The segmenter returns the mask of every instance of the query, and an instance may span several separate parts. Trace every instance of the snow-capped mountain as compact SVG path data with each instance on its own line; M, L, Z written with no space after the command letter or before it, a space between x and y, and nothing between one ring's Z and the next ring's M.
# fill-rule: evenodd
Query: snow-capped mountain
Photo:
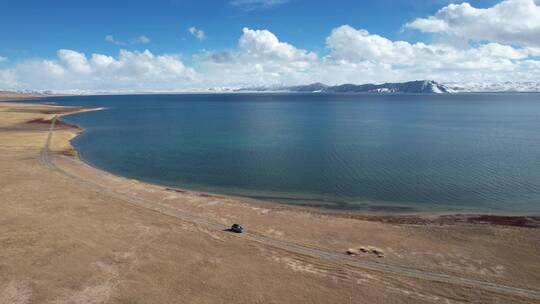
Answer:
M271 86L247 87L242 88L234 87L225 87L195 88L170 91L140 91L136 90L120 91L64 90L39 90L21 89L0 91L5 95L6 93L21 94L37 97L64 95L91 95L114 94L163 94L186 93L223 93L246 92L293 92L316 93L372 93L376 94L395 93L428 94L453 93L474 93L487 92L500 93L523 92L540 92L540 82L529 81L525 82L512 82L482 83L476 82L464 83L452 82L440 83L433 80L420 80L400 83L366 84L345 84L332 86L321 83L314 83L306 85L288 86L281 85Z
M240 91L270 92L275 91L300 92L312 92L335 93L427 93L431 94L438 93L450 93L451 91L447 87L432 80L422 80L420 81L414 81L399 83L369 84L356 85L354 84L346 84L333 86L329 86L321 83L315 83L307 85L295 86L267 87L244 88L239 90Z
M446 83L444 84L447 88L453 92L540 92L540 82L534 82L531 81L527 82L510 82L488 83Z
M431 80L424 80L420 81L415 81L399 83L370 84L357 85L351 84L347 84L329 87L324 91L335 93L449 93L448 89L443 85Z

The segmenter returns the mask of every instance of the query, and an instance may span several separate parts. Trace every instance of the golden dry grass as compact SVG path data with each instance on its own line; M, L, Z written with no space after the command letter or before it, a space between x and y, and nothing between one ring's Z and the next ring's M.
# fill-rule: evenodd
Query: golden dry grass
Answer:
M535 290L540 290L540 229L475 224L453 223L441 225L390 224L218 195L211 195L181 190L177 191L116 176L100 171L64 154L72 149L68 141L81 131L64 125L55 131L52 140L52 162L61 170L52 170L42 163L40 152L47 138L48 123L28 124L31 120L52 118L51 114L40 113L54 108L40 105L0 104L0 268L0 303L301 303L454 303L467 302L488 303L534 303L538 300L514 294L500 293L470 287L363 269L315 256L303 254L235 235L197 221L170 216L132 203L130 197L190 214L225 227L239 221L247 229L270 238L292 244L301 244L346 256L349 248L378 248L384 255L357 253L356 259Z

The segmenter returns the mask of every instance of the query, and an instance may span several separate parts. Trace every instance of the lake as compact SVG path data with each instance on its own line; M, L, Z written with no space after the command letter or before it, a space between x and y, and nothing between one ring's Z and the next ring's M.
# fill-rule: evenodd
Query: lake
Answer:
M88 129L73 142L83 160L98 168L120 175L169 186L250 197L284 203L327 208L393 212L442 211L540 212L540 94L371 95L277 94L200 94L49 97L46 101L65 105L104 106L105 111L76 114L64 118Z

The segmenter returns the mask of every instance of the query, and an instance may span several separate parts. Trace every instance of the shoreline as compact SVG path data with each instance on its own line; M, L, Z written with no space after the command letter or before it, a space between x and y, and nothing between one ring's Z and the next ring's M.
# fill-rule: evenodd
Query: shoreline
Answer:
M76 158L76 160L104 173L128 180L135 180L139 183L161 188L178 193L190 193L201 196L214 197L225 197L243 202L276 210L287 209L313 213L326 216L331 216L397 224L443 224L462 223L503 225L532 228L540 228L540 213L536 212L507 211L457 210L425 211L421 210L411 211L390 211L386 210L374 211L360 209L343 209L328 207L289 204L270 199L260 198L247 195L239 195L208 191L193 190L179 186L171 186L121 175L99 168L81 158L72 142L87 130L76 124L61 119L62 117L80 113L106 110L106 107L90 107L70 106L77 111L68 110L58 115L58 123L78 129L79 133L68 141L74 153L66 155ZM389 208L399 208L404 207L399 205L388 205ZM42 103L34 103L43 106L50 106L50 104ZM61 108L66 106L54 105Z
M178 186L173 186L162 184L156 182L146 181L117 174L97 167L81 158L78 152L72 142L86 130L75 124L72 125L82 131L79 134L70 140L70 144L76 152L74 156L79 161L96 169L118 177L132 180L136 180L140 183L161 187L168 191L173 191L177 193L185 193L189 192L199 195L214 197L226 197L237 200L242 200L259 206L263 205L275 209L291 208L296 210L313 212L318 214L385 222L393 223L422 224L448 224L453 222L466 223L478 223L515 226L523 227L540 228L540 212L508 211L493 211L471 210L459 209L455 210L427 211L420 210L410 211L395 211L381 210L373 211L361 209L342 209L329 207L289 204L285 202L280 202L275 200L246 195L239 195L208 191L195 190ZM72 124L61 119L61 117L84 112L106 110L105 108L99 107L80 111L67 113L59 116L59 121L68 124ZM407 208L406 206L396 205L388 205L387 208Z
M226 198L250 204L255 207L260 206L277 210L291 210L303 212L308 212L324 216L329 216L395 224L433 225L454 224L486 224L532 228L540 228L540 214L536 213L503 211L499 212L467 211L463 210L451 211L415 211L409 212L371 211L356 209L338 209L290 204L247 196L225 194L217 192L193 190L187 188L167 186L162 184L144 181L117 174L101 169L82 159L72 142L86 130L79 125L62 120L62 116L68 116L73 114L96 111L107 110L103 107L91 108L72 106L76 111L67 111L58 115L58 123L81 130L68 142L75 153L68 155L100 172L112 175L122 179L133 180L149 186L162 188L167 191L172 191L176 193L188 193L205 197ZM39 104L45 106L48 104Z
M226 299L242 303L252 303L254 299L271 303L343 303L349 301L423 303L462 301L533 303L540 298L540 274L535 267L540 259L540 230L512 222L517 218L496 217L500 224L492 223L490 218L483 218L483 222L437 216L378 216L327 211L184 190L147 183L114 175L91 166L78 158L69 142L84 130L55 120L78 109L57 106L15 103L0 103L0 246L0 300L7 294L11 299L30 294L34 302L43 303L77 302L73 299L94 299L98 302L151 302L170 303L182 298L188 302L215 302ZM232 223L240 223L245 229L241 235L226 231Z

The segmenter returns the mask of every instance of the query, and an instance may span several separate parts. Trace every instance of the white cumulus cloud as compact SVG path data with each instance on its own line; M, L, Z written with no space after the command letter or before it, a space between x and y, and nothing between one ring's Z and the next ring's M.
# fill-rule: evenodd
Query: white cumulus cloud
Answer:
M342 26L333 30L327 40L327 45L331 52L325 59L327 64L340 65L346 71L359 64L371 64L373 68L383 71L383 75L373 76L377 79L394 79L398 80L417 79L433 79L441 81L481 81L485 80L498 81L502 79L511 79L515 77L524 78L531 80L538 76L538 72L522 67L523 62L536 54L531 48L519 48L494 42L463 48L459 48L445 44L410 43L405 41L393 41L381 36L372 34L362 29L355 29L349 26Z
M274 34L267 30L256 30L244 28L243 33L239 40L237 48L233 50L213 52L205 52L195 56L199 71L209 85L214 86L243 86L273 84L292 82L297 83L308 79L312 68L319 60L317 54L296 47L288 43L280 41Z
M291 44L281 41L270 31L245 28L236 49L218 52L206 52L196 56L197 69L208 86L239 86L262 85L298 84L320 81L331 84L397 81L405 81L415 79L433 79L441 81L501 81L514 79L533 80L540 75L535 65L537 50L530 48L522 48L494 42L461 48L445 44L410 43L406 41L394 41L363 29L356 29L347 25L334 28L326 40L328 54L324 56L298 48Z
M121 41L116 40L113 35L109 34L105 36L104 40L107 42L118 45L124 45L125 43Z
M189 33L194 36L197 40L202 41L206 39L206 35L204 31L195 27L189 27L188 30Z
M243 28L243 34L239 41L239 47L251 56L258 57L280 59L290 61L308 61L316 59L317 55L313 53L297 48L288 43L280 42L278 38L274 34L267 30L255 30L247 28Z
M493 7L480 10L465 4L448 6L437 13L437 21L427 19L418 19L406 26L420 28L432 21L432 32L443 32L475 41L458 45L437 38L434 43L393 40L364 29L343 25L332 29L323 42L326 48L324 53L319 53L297 47L293 43L281 40L269 30L244 28L235 47L224 50L204 50L193 55L190 66L186 66L179 55L154 54L148 50L141 52L122 50L115 57L108 54L86 54L74 50L60 49L53 59L33 59L10 61L0 65L0 89L10 88L125 92L130 91L174 91L220 87L238 87L305 84L319 81L329 84L407 81L418 79L431 79L442 82L471 82L538 81L540 77L540 48L529 35L534 30L536 21L529 22L526 30L520 25L513 25L512 36L499 33L489 36L483 30L486 11L492 10L501 16L499 6L520 3L535 3L525 0L506 0ZM464 22L471 27L458 30L456 23L460 16L470 14L469 9L476 14L478 25L472 19ZM187 30L196 37L205 37L203 30L193 27ZM458 6L464 8L466 12L451 13L444 10L455 10ZM484 34L471 35L461 31L467 31ZM511 22L501 17L498 23ZM111 35L110 42L117 41Z
M141 35L132 39L132 43L135 44L146 44L150 43L150 39L146 36L145 35Z
M442 44L411 43L404 41L393 41L381 36L372 34L362 29L355 29L346 25L334 29L327 39L327 45L330 49L331 53L328 58L334 60L340 60L350 62L368 61L385 64L405 66L416 66L421 65L435 67L443 64L447 67L460 63L472 61L476 62L480 59L488 60L496 67L499 60L508 61L527 58L530 54L529 49L517 48L496 43L490 43L464 49Z
M20 62L5 70L0 70L0 85L9 86L14 89L29 88L40 90L48 90L67 91L71 90L94 91L153 91L170 90L174 88L184 88L196 82L198 76L194 70L185 66L178 55L154 55L150 51L136 52L121 50L117 57L100 54L93 54L89 56L76 51L62 49L57 52L57 57L52 60L28 60Z
M466 2L459 4L451 4L439 10L435 15L424 18L419 18L405 25L406 28L415 29L428 33L442 33L466 39L492 41L507 44L518 44L524 46L540 46L540 6L535 3L535 0L505 0L489 8L476 8Z
M75 73L86 74L90 73L92 69L85 55L85 54L70 50L62 49L57 52L58 62L66 68L66 69Z

